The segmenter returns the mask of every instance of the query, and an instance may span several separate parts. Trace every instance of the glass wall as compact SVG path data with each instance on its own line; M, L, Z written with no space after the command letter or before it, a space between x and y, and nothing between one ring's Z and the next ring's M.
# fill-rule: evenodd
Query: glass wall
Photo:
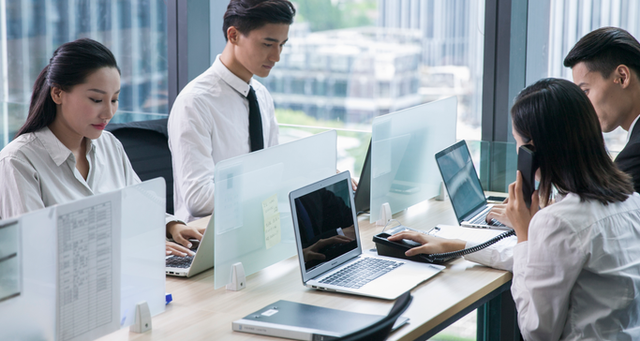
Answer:
M161 0L12 0L0 2L0 148L8 143L25 120L33 82L59 45L81 37L89 37L106 45L114 54L122 71L119 110L113 121L118 122L158 118L167 115L168 66L167 61L167 23L166 3Z
M542 77L558 77L572 80L571 69L563 67L563 60L571 49L579 39L591 31L601 27L610 26L620 27L630 32L636 39L640 38L640 2L633 0L544 0L530 2L530 20L542 22L547 26L537 30L530 30L529 35L533 37L539 46L529 46L527 50L535 50L541 47L546 56L542 56L532 67L541 70L527 80L529 85ZM607 147L614 157L626 145L627 132L620 127L612 132L604 134Z
M294 0L298 11L280 60L267 78L259 79L269 90L274 100L277 120L288 128L281 130L281 142L300 137L304 132L310 133L309 127L326 127L358 132L369 132L374 117L450 96L458 96L457 139L480 139L484 14L484 0ZM357 179L368 146L370 133L339 134L340 166L353 172Z

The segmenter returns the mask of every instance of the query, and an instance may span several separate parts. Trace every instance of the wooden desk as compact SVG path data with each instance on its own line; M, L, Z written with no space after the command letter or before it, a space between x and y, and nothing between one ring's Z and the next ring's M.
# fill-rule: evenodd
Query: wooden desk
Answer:
M173 302L168 305L165 312L153 318L153 330L142 334L129 333L127 328L105 337L100 340L198 340L202 339L229 340L275 340L275 338L231 331L231 322L280 299L364 313L386 314L394 302L371 298L312 290L303 286L297 257L292 257L247 277L247 288L238 292L228 291L223 288L214 291L213 269L188 279L167 277L167 291L173 295ZM459 258L450 263L443 272L412 290L414 300L404 315L410 318L410 322L392 334L389 340L409 340L429 338L459 318L493 298L509 292L511 273L482 266ZM427 230L438 224L456 224L455 218L449 201L440 202L432 200L413 207L395 216L402 224L414 228ZM364 247L369 248L373 247L372 237L383 228L368 223L368 216L359 218L359 225ZM195 225L206 226L208 217L191 223Z

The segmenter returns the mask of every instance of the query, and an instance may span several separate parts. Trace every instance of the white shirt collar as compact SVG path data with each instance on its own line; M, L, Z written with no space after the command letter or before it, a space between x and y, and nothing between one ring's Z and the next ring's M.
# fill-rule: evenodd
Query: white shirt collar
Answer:
M630 138L634 128L637 122L640 117L640 115L638 115L634 120L630 126L629 130L628 131L626 142L628 143L628 142Z
M240 93L246 97L249 91L249 84L231 72L220 60L220 55L217 55L215 60L212 66L212 68L222 79L226 83L235 90Z
M70 155L73 155L70 149L67 148L53 133L47 126L33 133L42 143L45 149L48 153L56 165L59 166L68 159ZM87 155L94 150L95 146L93 140L87 139Z

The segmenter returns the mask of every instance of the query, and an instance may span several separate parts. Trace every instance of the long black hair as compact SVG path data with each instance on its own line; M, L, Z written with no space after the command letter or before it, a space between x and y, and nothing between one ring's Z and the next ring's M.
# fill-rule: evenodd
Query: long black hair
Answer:
M73 86L84 83L87 77L96 70L105 67L116 68L120 74L115 58L109 49L97 41L87 38L83 38L63 44L56 49L48 64L40 73L34 84L27 119L16 135L16 137L26 133L37 131L51 124L56 116L56 105L51 96L51 87L57 87L65 91L70 91Z
M523 90L517 97L511 112L514 130L526 140L533 140L540 168L540 197L544 204L549 204L552 184L562 195L571 192L580 196L581 200L594 199L604 204L624 201L634 191L630 177L616 168L606 151L602 133L596 113L589 99L577 85L566 80L549 78L539 81Z

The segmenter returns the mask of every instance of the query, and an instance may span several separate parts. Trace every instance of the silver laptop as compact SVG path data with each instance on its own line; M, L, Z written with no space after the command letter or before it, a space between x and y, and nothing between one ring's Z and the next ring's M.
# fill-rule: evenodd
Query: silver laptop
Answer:
M190 277L202 272L214 266L214 232L213 225L214 217L212 215L207 228L200 242L192 241L193 246L192 251L196 251L194 256L179 257L171 255L166 257L166 275L185 277Z
M380 256L372 252L363 254L350 181L350 172L344 172L293 191L289 195L298 255L304 285L314 289L348 293L386 299L395 299L403 293L440 272L444 267L436 265Z
M458 222L461 226L482 228L507 229L511 229L494 219L488 223L486 217L493 205L488 204L471 158L466 142L462 140L436 154L435 158L441 174Z

